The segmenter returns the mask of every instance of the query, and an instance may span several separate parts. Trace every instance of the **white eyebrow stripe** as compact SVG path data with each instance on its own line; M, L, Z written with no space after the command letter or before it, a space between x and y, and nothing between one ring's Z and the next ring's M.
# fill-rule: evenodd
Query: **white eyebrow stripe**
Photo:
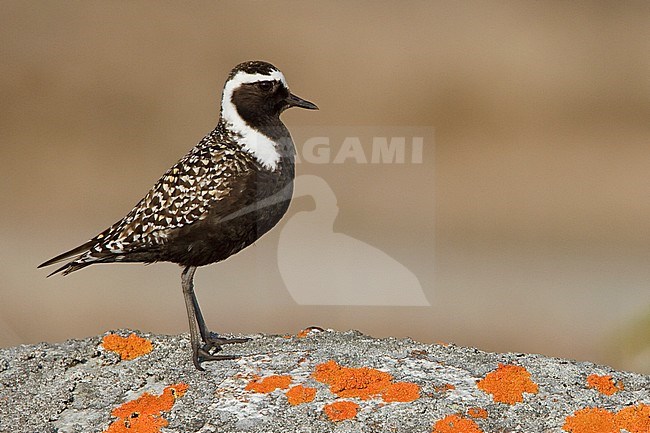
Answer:
M275 143L268 137L256 130L250 127L241 117L232 101L232 96L235 90L243 84L254 83L254 82L275 80L280 81L288 90L288 86L284 75L279 70L274 70L269 74L253 74L240 71L236 73L234 77L227 82L224 88L222 99L222 116L232 131L237 133L242 136L241 144L244 149L253 154L258 161L266 168L272 170L276 169L280 159L280 155Z
M226 87L232 86L233 89L238 87L239 85L244 84L252 83L262 81L267 81L276 80L282 82L288 89L288 85L284 76L281 72L277 70L273 70L270 74L252 74L241 71L235 74L235 75L226 85Z

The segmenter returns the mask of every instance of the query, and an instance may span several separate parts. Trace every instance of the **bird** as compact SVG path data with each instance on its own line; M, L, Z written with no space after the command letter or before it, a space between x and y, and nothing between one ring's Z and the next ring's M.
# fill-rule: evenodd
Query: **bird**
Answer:
M203 362L237 358L237 355L219 354L224 344L248 342L246 338L224 338L208 330L195 293L193 279L197 268L224 260L251 245L276 225L287 211L292 197L295 172L295 147L289 131L280 119L282 112L291 107L318 110L316 105L291 93L283 73L270 63L263 61L246 61L234 67L226 79L222 94L220 114L216 127L183 157L165 172L145 196L121 219L85 243L40 264L40 268L67 260L64 265L47 276L59 273L66 275L94 264L121 262L171 262L182 266L181 283L189 324L192 361L197 370L204 371Z

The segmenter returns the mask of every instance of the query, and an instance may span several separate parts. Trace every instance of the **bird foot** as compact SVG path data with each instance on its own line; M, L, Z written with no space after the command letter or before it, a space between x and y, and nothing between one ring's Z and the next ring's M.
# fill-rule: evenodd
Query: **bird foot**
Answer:
M221 337L217 334L213 332L208 332L208 335L203 339L205 343L204 349L207 345L210 350L214 347L219 348L223 345L239 343L243 343L247 342L251 340L250 338L227 338Z
M205 371L201 364L203 362L215 361L220 360L229 360L236 359L240 357L239 355L215 355L211 353L203 348L199 348L193 355L193 361L194 365L197 369L201 371Z
M249 338L227 338L219 337L218 334L212 332L208 332L208 336L204 339L204 343L203 347L198 347L194 350L193 357L193 362L196 368L201 371L205 371L201 364L202 362L206 362L220 360L230 360L239 358L239 355L235 355L215 354L222 350L222 346L227 344L242 343L252 340Z

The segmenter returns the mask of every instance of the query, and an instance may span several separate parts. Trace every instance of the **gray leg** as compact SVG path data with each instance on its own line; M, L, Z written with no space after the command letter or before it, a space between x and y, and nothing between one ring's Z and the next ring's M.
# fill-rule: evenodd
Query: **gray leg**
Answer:
M196 266L188 266L184 268L181 276L182 286L187 312L189 324L192 351L193 355L192 359L195 366L199 371L204 371L201 362L206 361L232 359L239 358L235 355L214 355L210 353L210 349L220 350L221 344L247 341L249 339L232 339L228 340L212 336L207 329L194 292L193 283L193 277L196 270Z

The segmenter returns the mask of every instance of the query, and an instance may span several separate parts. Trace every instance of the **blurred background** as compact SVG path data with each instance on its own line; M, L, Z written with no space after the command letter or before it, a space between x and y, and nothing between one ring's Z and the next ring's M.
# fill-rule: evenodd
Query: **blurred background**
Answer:
M294 333L311 324L342 330L353 328L374 336L409 336L424 342L453 342L490 351L530 352L609 364L619 369L650 373L650 6L645 2L300 2L60 2L4 0L0 5L0 203L0 346L83 337L122 327L161 333L188 332L178 266L171 264L94 266L64 278L35 268L39 263L85 241L126 214L160 176L216 124L222 85L230 69L243 60L264 59L281 68L295 93L318 104L321 111L291 110L283 115L299 149L310 137L329 137L333 156L342 145L343 136L356 134L370 161L373 136L399 131L424 137L421 163L395 164L364 164L354 158L319 164L302 160L297 174L323 180L335 217L318 237L287 225L319 209L319 192L296 198L285 220L255 245L223 263L199 269L196 279L198 297L211 329L226 332ZM319 247L328 234L400 264L390 268L416 276L426 301L416 305L308 305L293 296L284 270L292 261L278 261L278 249L318 258ZM342 280L367 291L364 275L332 272L333 294ZM310 268L288 272L300 276L309 285ZM328 282L313 281L324 291Z

